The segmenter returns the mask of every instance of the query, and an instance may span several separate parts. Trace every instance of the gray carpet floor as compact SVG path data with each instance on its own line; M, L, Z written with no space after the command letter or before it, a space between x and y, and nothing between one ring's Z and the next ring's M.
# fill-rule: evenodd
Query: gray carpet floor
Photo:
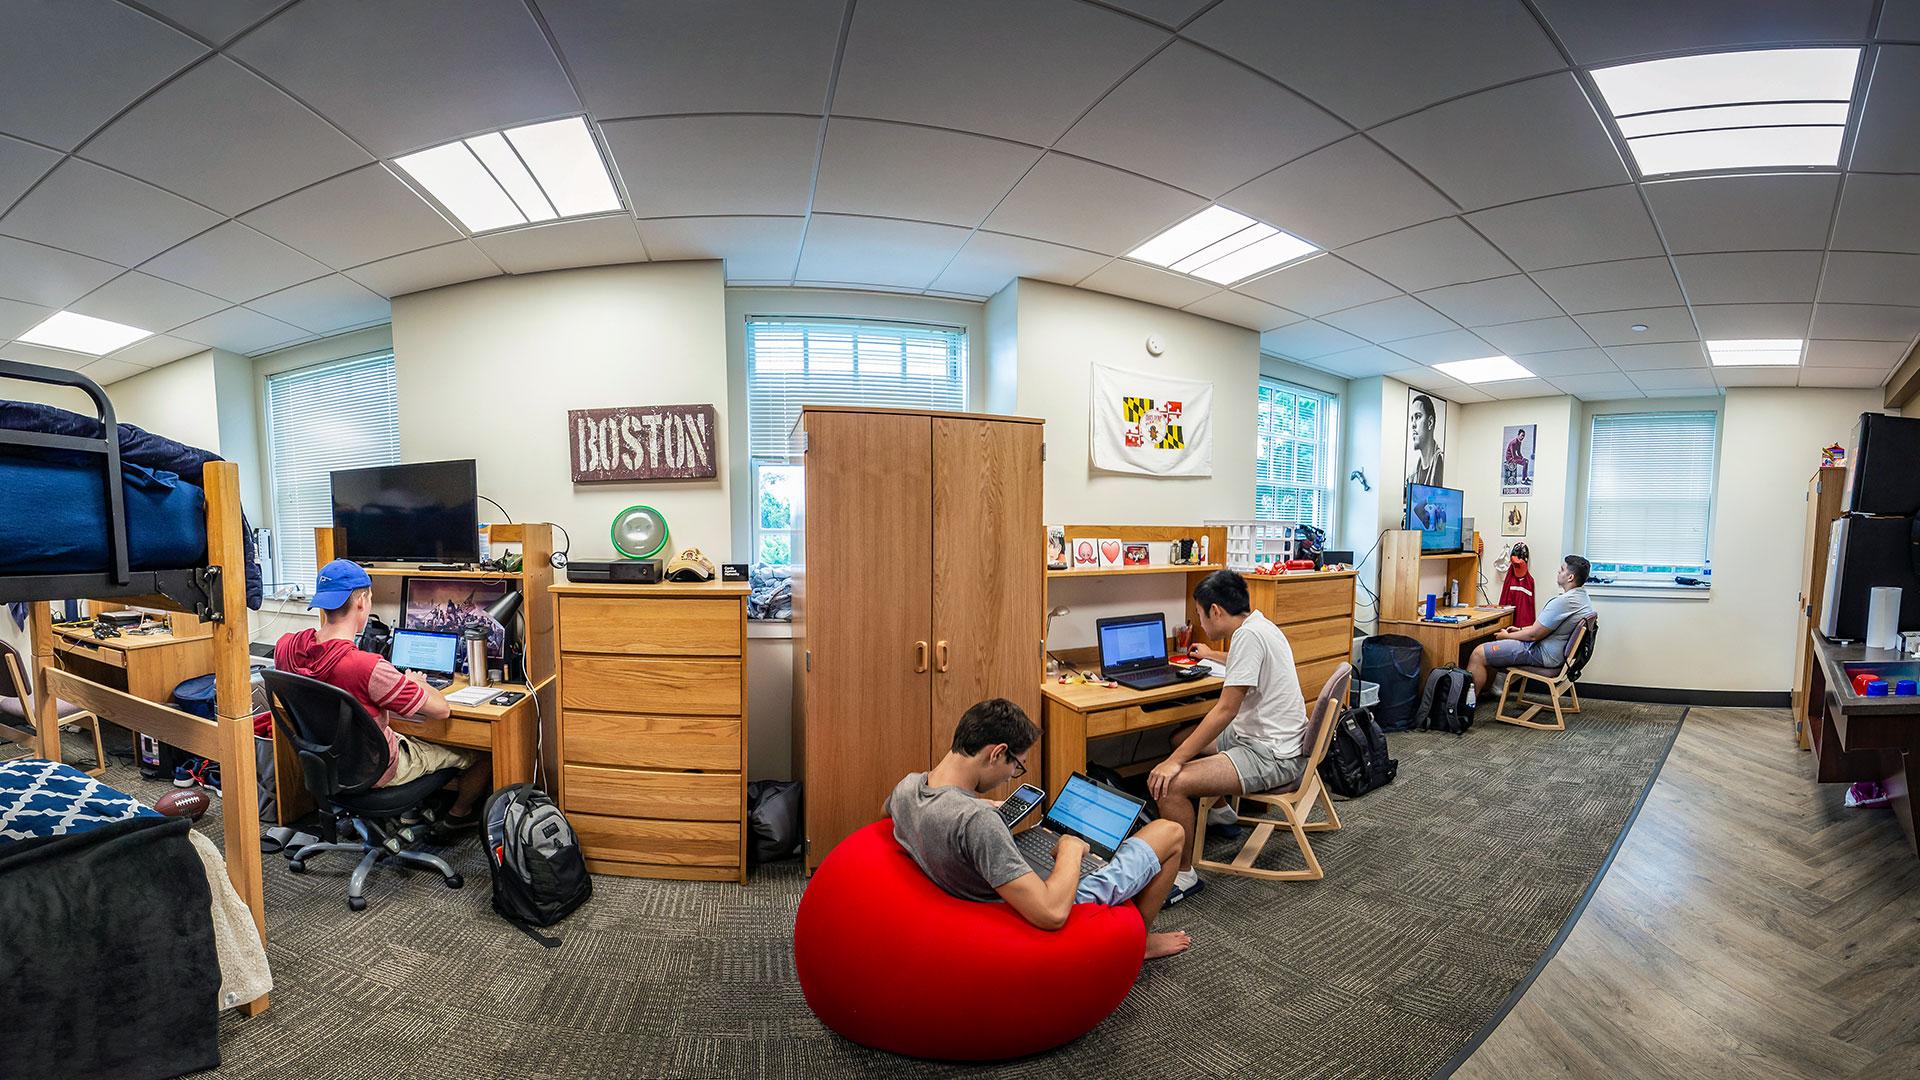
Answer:
M275 855L265 861L270 953L277 985L269 1012L252 1021L223 1020L219 1077L611 1078L1004 1076L1009 1077L1428 1077L1481 1027L1547 947L1600 866L1679 726L1681 708L1596 701L1561 734L1485 722L1464 737L1414 732L1390 737L1400 773L1396 784L1339 806L1345 827L1313 839L1327 878L1317 882L1269 882L1215 874L1203 894L1163 915L1159 927L1188 929L1196 941L1189 953L1149 964L1120 1009L1086 1038L1031 1060L967 1068L908 1060L864 1049L827 1032L808 1012L794 974L789 934L806 878L795 863L756 868L748 885L596 878L594 900L556 929L565 944L548 951L495 917L476 840L448 852L468 884L450 891L430 872L379 871L368 884L369 910L353 914L343 903L349 856L320 856L298 877ZM990 1023L1006 996L933 972L901 973L898 992L948 992L971 1023ZM120 763L107 779L149 800L163 790ZM199 826L217 835L215 814Z

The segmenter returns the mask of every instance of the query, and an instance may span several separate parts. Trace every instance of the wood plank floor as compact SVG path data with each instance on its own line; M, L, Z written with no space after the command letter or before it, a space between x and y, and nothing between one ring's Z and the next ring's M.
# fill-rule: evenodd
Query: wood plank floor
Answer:
M1920 861L1902 849L1900 831L1888 810L1846 810L1840 786L1813 784L1811 755L1791 748L1786 711L1694 707L1623 847L1566 942L1506 1019L1454 1076L1462 1080L1538 1080L1542 1078L1888 1078L1920 1075Z

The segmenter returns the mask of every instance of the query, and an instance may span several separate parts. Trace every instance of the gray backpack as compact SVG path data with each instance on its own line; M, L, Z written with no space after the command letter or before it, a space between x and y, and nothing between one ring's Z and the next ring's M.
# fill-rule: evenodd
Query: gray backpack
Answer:
M548 947L557 947L560 941L537 933L531 928L552 926L589 898L593 887L574 831L553 799L526 782L501 789L489 798L484 813L486 850L493 887L492 903L496 912Z
M1436 667L1428 675L1416 717L1418 727L1462 735L1472 725L1472 712L1466 708L1466 696L1471 676L1463 668L1450 667Z

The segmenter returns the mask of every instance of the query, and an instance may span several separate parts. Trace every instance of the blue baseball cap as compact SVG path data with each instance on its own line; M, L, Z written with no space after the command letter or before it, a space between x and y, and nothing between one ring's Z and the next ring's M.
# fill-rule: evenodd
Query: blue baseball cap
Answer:
M310 609L335 610L347 603L355 590L372 586L371 579L362 567L350 560L337 559L323 566L318 572L314 594L308 606Z

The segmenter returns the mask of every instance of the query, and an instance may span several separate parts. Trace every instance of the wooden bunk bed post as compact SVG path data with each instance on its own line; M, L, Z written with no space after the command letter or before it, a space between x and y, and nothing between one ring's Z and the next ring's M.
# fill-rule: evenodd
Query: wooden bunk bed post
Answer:
M37 602L30 605L30 632L33 651L33 691L30 698L33 717L35 755L49 761L62 761L57 696L47 684L44 672L54 664L52 623L50 602Z

